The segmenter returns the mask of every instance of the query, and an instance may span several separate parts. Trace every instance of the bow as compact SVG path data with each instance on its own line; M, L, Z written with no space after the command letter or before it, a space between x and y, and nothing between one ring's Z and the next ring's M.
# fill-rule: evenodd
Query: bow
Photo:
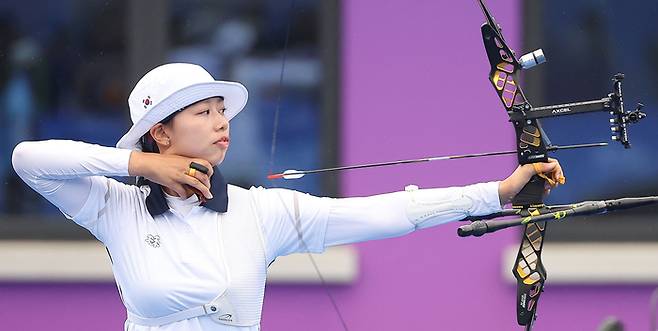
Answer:
M519 72L523 69L529 69L546 61L542 50L537 50L517 59L514 52L507 44L498 25L482 0L477 0L486 20L481 29L484 45L491 67L489 79L503 105L516 132L516 151L508 151L433 157L311 170L289 170L276 174L272 174L279 110L279 101L276 108L271 150L269 179L296 179L308 174L333 171L395 165L399 164L511 154L516 154L520 165L549 161L546 153L562 149L608 146L608 143L593 143L562 146L553 146L539 123L541 118L553 117L600 111L611 112L612 139L629 149L628 126L647 116L641 110L641 104L633 111L625 111L622 95L623 73L613 76L612 92L601 99L540 107L533 107L525 96L517 78ZM517 322L530 331L536 316L537 304L546 280L546 271L541 260L541 256L547 221L562 220L572 216L605 212L641 206L658 202L658 197L629 198L601 201L589 201L566 205L548 206L542 201L546 179L536 174L512 201L512 208L490 215L465 219L471 223L457 229L460 236L478 236L512 226L524 226L522 241L512 271L517 280ZM280 84L283 79L290 24L288 26L281 67ZM348 328L327 288L327 293L344 329ZM308 254L325 289L326 285L310 254ZM503 221L495 220L499 217L513 217ZM294 0L291 0L290 13L294 11ZM304 247L303 237L300 231L298 237Z
M484 45L491 67L489 79L504 107L516 131L517 151L519 165L548 161L547 152L551 144L538 119L544 118L598 111L605 111L611 114L612 140L620 143L626 148L630 148L628 137L628 125L637 122L646 116L641 110L642 103L633 111L625 111L622 93L623 74L616 74L613 78L613 91L601 99L540 107L533 107L526 98L517 79L518 72L523 69L528 69L543 63L546 59L541 48L517 59L514 52L507 44L499 26L482 0L478 0L486 20L481 29ZM546 181L545 177L536 174L512 201L512 209L507 209L495 214L470 220L475 222L458 228L458 236L478 236L512 226L524 226L522 241L512 271L517 281L517 322L530 331L536 316L537 304L547 276L541 257L545 234L548 220L560 220L570 216L598 213L635 207L658 202L658 197L627 198L615 200L582 202L570 205L546 206L543 201L543 192ZM502 221L490 220L497 217L515 215L513 219Z

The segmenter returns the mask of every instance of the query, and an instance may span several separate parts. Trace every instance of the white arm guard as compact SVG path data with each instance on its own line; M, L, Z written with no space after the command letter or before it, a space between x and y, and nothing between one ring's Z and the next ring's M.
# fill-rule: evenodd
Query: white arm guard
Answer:
M414 185L407 186L405 190L409 195L409 200L406 207L406 214L409 221L414 225L415 229L421 229L450 222L459 220L469 216L477 216L492 213L501 210L498 192L498 188L499 182L489 182L460 187L429 189L419 189Z
M329 246L401 236L420 228L424 228L462 219L468 216L484 215L501 210L498 194L498 182L491 182L459 187L426 189L420 190L415 186L409 186L403 191L372 196L335 199L326 200L329 204L328 222L325 241L325 246Z

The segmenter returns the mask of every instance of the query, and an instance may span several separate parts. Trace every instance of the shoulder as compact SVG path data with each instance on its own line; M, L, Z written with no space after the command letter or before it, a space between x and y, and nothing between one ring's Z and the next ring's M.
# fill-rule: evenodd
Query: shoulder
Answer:
M238 204L243 206L247 206L247 204L252 208L261 209L267 206L271 197L269 195L271 189L268 189L261 186L256 187L252 185L249 189L240 186L229 184L227 187L227 193L229 197L229 205L234 205Z
M114 178L106 177L105 182L107 189L105 192L105 200L110 201L114 205L123 208L130 208L145 207L145 202L146 198L150 193L150 187L147 185L138 186L134 184L129 184Z
M227 184L227 192L229 196L243 197L247 197L253 199L258 199L263 196L268 194L268 192L272 190L268 189L261 186L255 187L257 186L252 186L247 189L243 187L231 184Z
M150 192L150 188L146 185L138 186L134 184L130 184L123 181L120 181L114 178L106 177L108 179L107 184L110 189L124 194L141 195L147 196Z
M237 185L229 184L227 186L227 191L229 195L241 195L250 194L248 193L252 190L250 189L246 189Z

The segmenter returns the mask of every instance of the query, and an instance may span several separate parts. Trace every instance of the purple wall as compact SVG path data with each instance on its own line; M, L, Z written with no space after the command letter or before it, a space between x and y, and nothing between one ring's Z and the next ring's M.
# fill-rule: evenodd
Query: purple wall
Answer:
M0 284L0 330L50 330L54 331L85 330L122 330L126 314L125 309L121 303L115 283L99 284L27 284Z
M483 18L475 1L450 1L450 7L439 1L373 0L343 1L342 164L349 164L435 155L508 149L513 147L512 130L485 77L488 70L479 30ZM329 288L350 330L515 330L515 288L502 282L499 262L502 247L518 242L518 232L506 231L482 239L461 239L456 236L456 223L399 238L357 245L361 258L361 272L358 282L351 286ZM25 285L0 284L0 329L51 330L74 330L78 329L119 330L126 315L113 284ZM648 330L648 302L651 289L647 287L575 287L553 286L549 285L540 303L540 317L535 330L594 330L604 317L613 314L622 318L630 330ZM366 195L398 190L411 183L424 187L460 185L504 178L516 166L513 157L393 167L386 169L355 171L343 174L342 184L344 196ZM343 330L323 287L316 286L268 286L264 311L263 330ZM519 0L488 1L510 42L519 52Z

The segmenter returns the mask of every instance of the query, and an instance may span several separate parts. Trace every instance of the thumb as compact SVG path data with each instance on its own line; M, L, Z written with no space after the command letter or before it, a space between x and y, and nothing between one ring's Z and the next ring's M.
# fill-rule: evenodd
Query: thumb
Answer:
M534 167L536 172L539 173L551 173L556 170L557 166L557 163L548 161L550 162L547 162L537 163L535 167Z
M566 180L564 177L562 170L557 160L549 158L548 162L544 163L537 163L533 164L535 171L543 177L549 175L552 181L550 184L554 187L558 184L564 184Z

